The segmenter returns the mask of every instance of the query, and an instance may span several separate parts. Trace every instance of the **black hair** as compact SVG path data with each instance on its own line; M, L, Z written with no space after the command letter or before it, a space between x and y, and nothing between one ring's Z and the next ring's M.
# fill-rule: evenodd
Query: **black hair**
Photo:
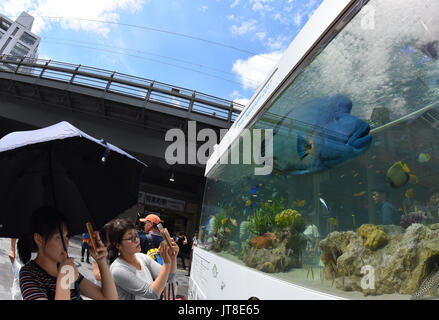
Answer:
M27 263L31 258L31 254L38 251L38 247L34 240L34 233L41 235L46 243L55 233L60 232L60 226L64 225L68 228L68 222L55 208L48 206L44 206L37 209L32 213L30 227L30 232L24 235L18 239L17 246L18 254L20 259L23 263Z
M119 256L119 251L116 247L116 244L122 244L122 239L124 235L128 230L132 229L136 229L135 224L128 218L116 218L107 223L106 226L108 246L108 257L110 264Z

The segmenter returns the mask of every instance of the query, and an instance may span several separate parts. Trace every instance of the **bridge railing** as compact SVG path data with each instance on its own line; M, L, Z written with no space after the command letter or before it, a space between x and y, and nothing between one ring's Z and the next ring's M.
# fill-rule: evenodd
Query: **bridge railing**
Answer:
M191 90L155 81L125 74L92 67L42 59L35 59L4 55L0 55L0 72L6 72L36 77L43 79L48 79L76 85L100 89L104 91L167 105L176 108L205 115L214 118L225 120L229 123L234 121L245 106L234 102Z

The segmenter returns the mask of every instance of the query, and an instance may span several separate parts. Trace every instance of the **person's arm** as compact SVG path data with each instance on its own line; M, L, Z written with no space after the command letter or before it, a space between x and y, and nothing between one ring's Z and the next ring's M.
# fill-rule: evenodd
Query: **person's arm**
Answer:
M162 258L164 264L160 267L160 271L158 275L155 279L151 286L156 293L160 296L160 295L163 291L165 288L168 281L169 274L171 273L172 266L173 266L171 257L169 255L168 246L164 241L160 244L159 248L160 254Z
M114 282L113 278L110 272L106 259L108 253L107 249L101 241L99 233L95 230L94 236L97 244L97 248L92 248L90 253L96 262L98 266L101 279L101 283L102 287L100 287L95 284L87 279L83 280L80 285L80 289L83 294L88 297L95 300L117 300L118 298L116 286Z
M13 264L15 260L16 246L16 238L11 238L10 245L10 251L8 255L12 264Z
M71 290L70 292L71 284L73 283L78 279L79 275L78 271L76 267L72 258L68 258L60 264L58 269L58 273L56 283L56 290L54 300L71 300ZM73 274L70 273L73 272Z

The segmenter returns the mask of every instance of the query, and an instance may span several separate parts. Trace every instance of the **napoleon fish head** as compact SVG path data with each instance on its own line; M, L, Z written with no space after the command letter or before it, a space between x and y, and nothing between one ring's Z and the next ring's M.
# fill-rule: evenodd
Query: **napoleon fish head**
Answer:
M341 115L325 126L325 133L320 146L320 159L323 165L327 167L332 167L357 157L367 151L373 138L369 135L370 127L366 122L350 114L341 114Z
M280 127L286 123L285 118L293 119L293 123L289 139L275 140L274 153L274 165L278 164L281 170L287 170L296 175L325 170L346 162L364 153L370 146L372 138L369 134L370 128L366 122L350 114L352 103L350 99L340 94L311 100L301 105L292 108L282 119L275 128L274 133L280 132Z

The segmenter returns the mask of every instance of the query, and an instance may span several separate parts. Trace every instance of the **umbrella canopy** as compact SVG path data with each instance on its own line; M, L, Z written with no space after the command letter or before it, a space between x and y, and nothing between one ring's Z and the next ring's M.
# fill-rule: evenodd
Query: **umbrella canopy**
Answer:
M115 146L102 140L96 139L81 131L67 122L63 121L54 125L36 130L11 133L0 139L0 237L20 237L30 231L30 219L34 210L44 205L54 206L69 221L69 232L72 236L86 231L85 222L90 221L97 230L110 220L129 208L137 204L139 187L143 168L147 165Z

